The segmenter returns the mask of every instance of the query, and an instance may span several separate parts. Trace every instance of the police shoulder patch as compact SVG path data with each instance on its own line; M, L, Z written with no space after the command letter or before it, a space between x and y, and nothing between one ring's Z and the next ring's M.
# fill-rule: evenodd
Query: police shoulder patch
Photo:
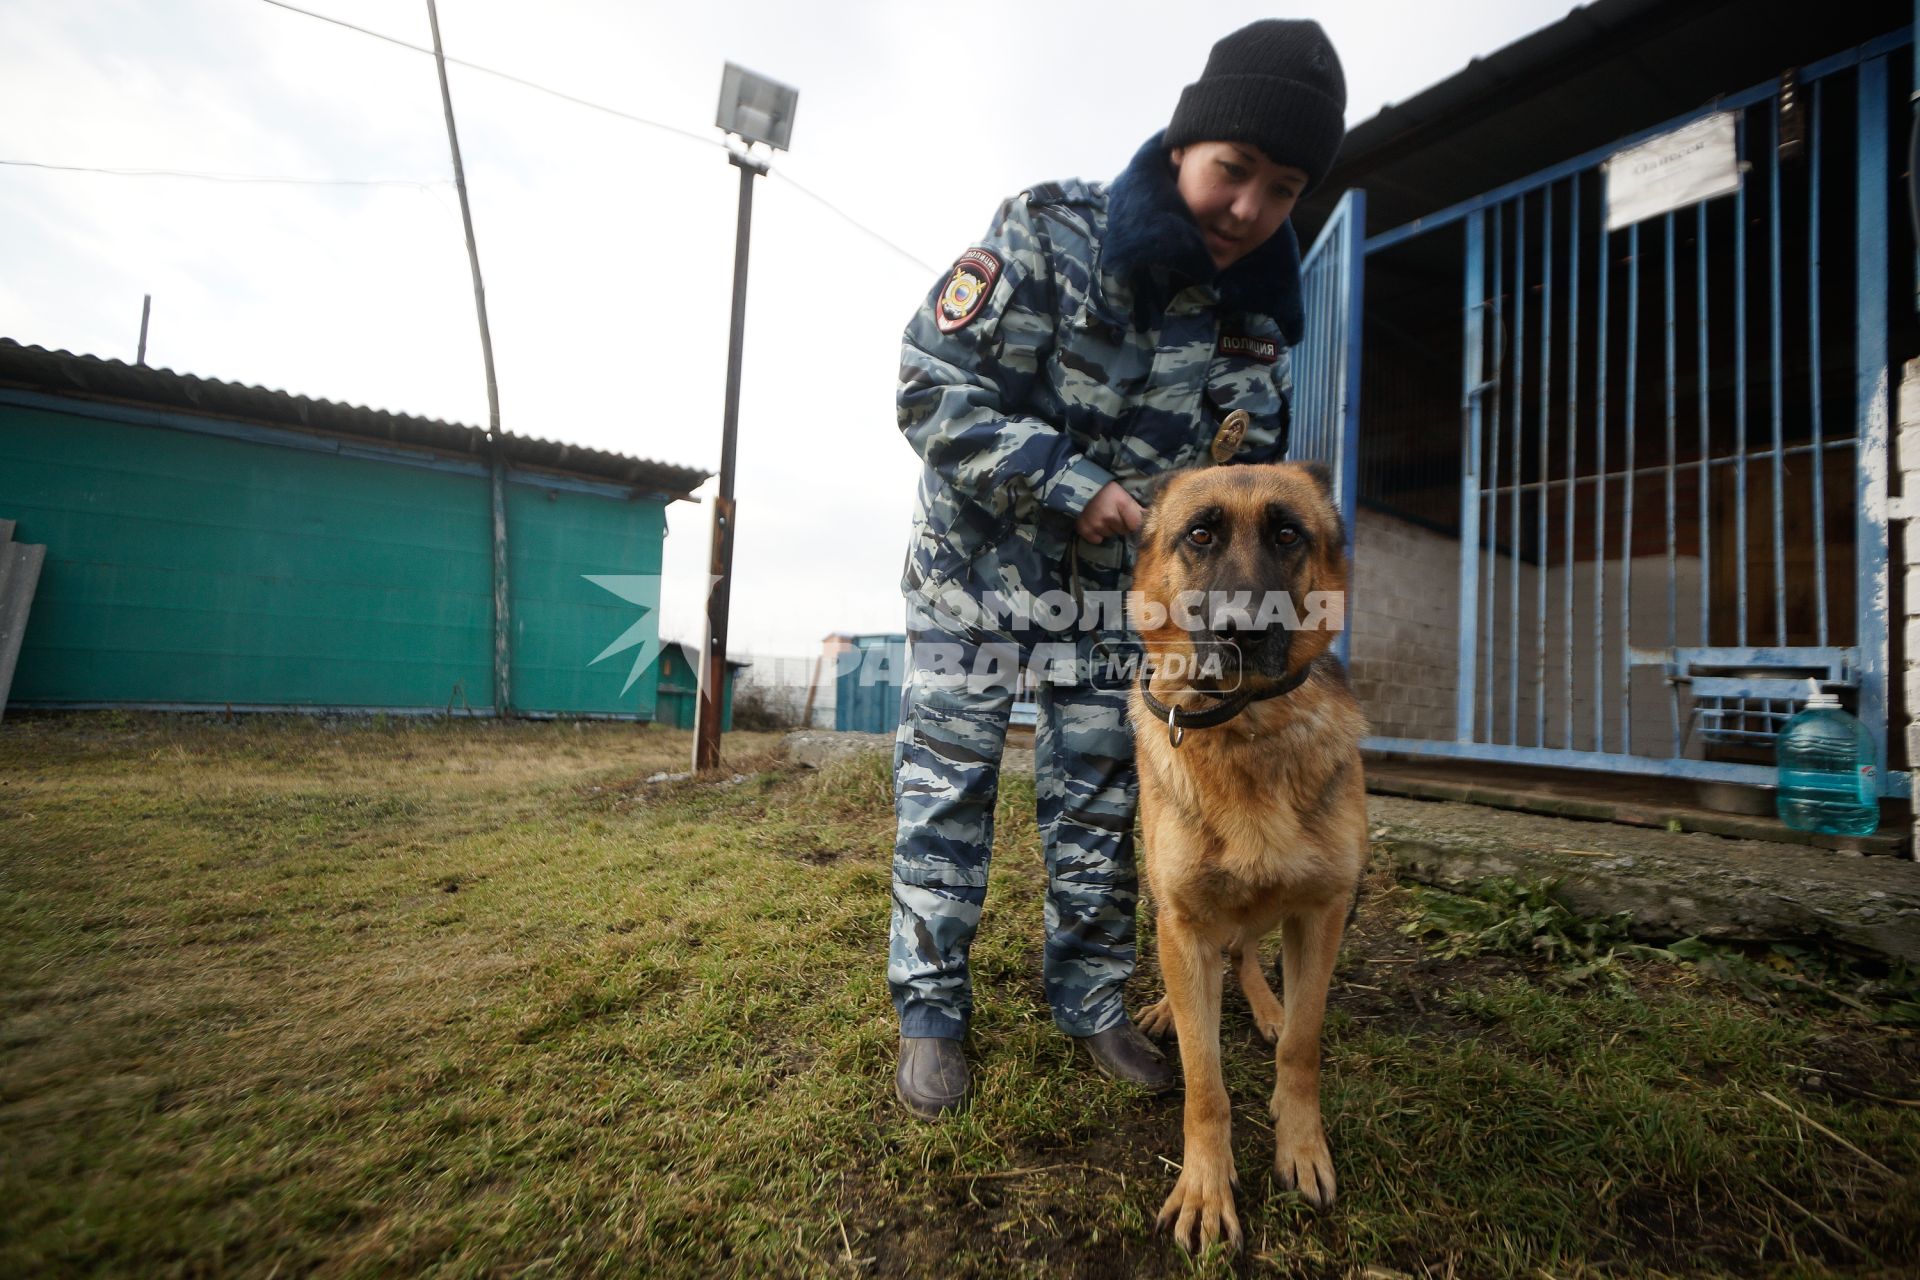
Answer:
M942 333L952 333L965 326L977 316L999 277L1003 267L1000 259L991 251L977 247L968 250L957 260L936 304L936 324Z

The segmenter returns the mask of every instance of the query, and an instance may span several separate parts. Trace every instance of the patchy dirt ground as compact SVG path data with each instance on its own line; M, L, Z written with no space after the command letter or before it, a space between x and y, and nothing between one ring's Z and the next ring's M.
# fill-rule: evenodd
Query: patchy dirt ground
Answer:
M1192 1275L1196 1263L1146 1231L1179 1166L1181 1103L1178 1096L1134 1096L1118 1114L1090 1118L1068 1132L1010 1146L999 1168L931 1171L908 1188L857 1175L841 1180L837 1205L860 1239L853 1251L872 1274L979 1276L1014 1274L1085 1277ZM1415 1055L1531 1061L1552 1072L1573 1065L1490 1009L1472 1012L1473 993L1550 987L1558 968L1548 960L1500 954L1440 959L1400 928L1414 915L1408 891L1379 868L1369 878L1343 950L1330 1003L1326 1083L1330 1127L1345 1196L1377 1196L1363 1161L1385 1176L1377 1135L1354 1131L1373 1107L1342 1114L1367 1089L1382 1089L1408 1115L1445 1115L1471 1150L1474 1130L1503 1125L1503 1093L1474 1081L1394 1080L1391 1056L1374 1052L1379 1045L1417 1046ZM1367 1269L1351 1270L1352 1224L1315 1215L1273 1184L1265 1098L1272 1081L1272 1051L1254 1028L1246 1002L1228 977L1222 1031L1248 1240L1245 1254L1200 1269L1221 1274L1396 1277L1490 1275L1467 1253L1416 1238L1381 1239ZM1606 1226L1533 1274L1771 1275L1779 1260L1750 1217L1694 1187L1691 1200L1655 1181L1635 1186L1630 1159L1619 1168L1620 1184L1559 1188L1607 1204ZM1858 1027L1832 1026L1807 1037L1795 1057L1789 1103L1825 1098L1898 1120L1920 1103L1920 1039L1898 1030L1862 1034ZM1852 1190L1857 1204L1908 1222L1871 1239L1829 1237L1799 1218L1792 1247L1802 1274L1908 1275L1905 1265L1882 1266L1888 1256L1913 1259L1920 1219L1900 1205L1901 1187L1917 1185L1910 1169L1892 1183ZM1622 999L1659 1001L1714 985L1683 964L1634 964ZM1737 1052L1693 1056L1681 1077L1702 1087L1722 1087L1746 1070ZM1443 1184L1475 1174L1456 1167L1422 1174L1410 1152L1394 1179ZM1159 997L1159 975L1149 948L1135 982L1139 1007ZM877 1101L874 1123L898 1132L903 1122L889 1102ZM975 1040L976 1070L996 1074L992 1048ZM1037 959L1006 996L1039 989ZM1645 1039L1640 1029L1602 1027L1594 1034ZM1458 1207L1457 1230L1471 1231L1476 1212ZM1049 1069L1083 1069L1062 1053ZM1045 1004L1033 998L1027 1016L1045 1019ZM1449 1213L1444 1195L1424 1212ZM1553 1180L1552 1161L1538 1175Z
M1920 1081L1913 1032L1872 1007L1742 988L1637 950L1577 984L1567 955L1512 941L1589 937L1560 917L1442 959L1401 928L1431 929L1442 900L1374 873L1336 973L1324 1046L1324 1107L1341 1189L1333 1211L1316 1215L1273 1185L1265 1107L1274 1068L1236 990L1226 999L1223 1042L1248 1249L1235 1260L1192 1261L1151 1229L1180 1157L1181 1105L1106 1082L1053 1030L1041 990L1042 862L1031 783L1005 779L987 918L973 949L975 1104L938 1126L911 1120L891 1098L896 1028L883 981L892 821L884 757L801 771L763 755L773 740L743 738L719 774L648 784L687 759L688 736L614 725L200 725L173 718L71 717L0 728L0 1273L13 1274L458 1274L750 1275L1483 1277L1913 1275L1920 1267ZM1143 914L1134 1008L1158 998L1151 909Z

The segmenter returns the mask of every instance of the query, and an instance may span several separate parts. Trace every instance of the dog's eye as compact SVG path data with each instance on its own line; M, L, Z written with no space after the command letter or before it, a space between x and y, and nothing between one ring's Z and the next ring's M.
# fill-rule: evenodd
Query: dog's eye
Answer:
M1196 525L1188 531L1187 537L1190 543L1197 546L1210 546L1214 541L1214 534L1204 525Z
M1300 538L1299 530L1291 525L1282 525L1276 533L1276 540L1282 545L1292 545L1298 542Z

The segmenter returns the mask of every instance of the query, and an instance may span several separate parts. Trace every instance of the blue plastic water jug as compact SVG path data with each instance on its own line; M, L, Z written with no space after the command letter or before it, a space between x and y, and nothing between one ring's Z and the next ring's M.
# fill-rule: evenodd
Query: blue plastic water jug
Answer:
M1879 817L1874 748L1865 726L1843 709L1837 696L1820 690L1816 681L1809 681L1811 693L1803 709L1790 719L1777 738L1778 782L1776 805L1780 821L1795 829L1833 835L1870 835L1877 829Z

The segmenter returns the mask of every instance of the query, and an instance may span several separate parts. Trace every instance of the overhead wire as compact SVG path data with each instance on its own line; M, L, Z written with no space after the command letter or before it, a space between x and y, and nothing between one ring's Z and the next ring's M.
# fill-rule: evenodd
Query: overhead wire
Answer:
M133 177L171 177L233 183L256 183L294 185L380 187L398 186L426 189L436 185L451 185L451 179L342 179L226 173L160 168L124 168L85 166L13 159L0 159L0 165L67 172L89 173Z
M409 49L431 55L434 51L429 47L408 42L397 37L349 22L342 19L310 10L279 0L263 0L268 4Z
M670 124L631 113L567 93L503 71L447 54L444 59L447 63L499 78L536 91L635 123L669 132L702 145L725 148L719 140ZM434 56L432 48L288 3L284 0L261 0L266 4L350 30L415 52Z
M728 150L722 141L684 128L622 110L490 67L446 54L445 62L498 78L553 97L633 123L667 132L702 145ZM778 178L852 227L923 270L932 273L935 267L780 170L773 170L770 175ZM416 52L433 55L434 49L280 0L261 0L266 4L337 26Z
M937 272L937 268L872 228L861 223L822 196L803 185L782 171L774 170L771 175L780 178L798 192L911 263L929 273Z

